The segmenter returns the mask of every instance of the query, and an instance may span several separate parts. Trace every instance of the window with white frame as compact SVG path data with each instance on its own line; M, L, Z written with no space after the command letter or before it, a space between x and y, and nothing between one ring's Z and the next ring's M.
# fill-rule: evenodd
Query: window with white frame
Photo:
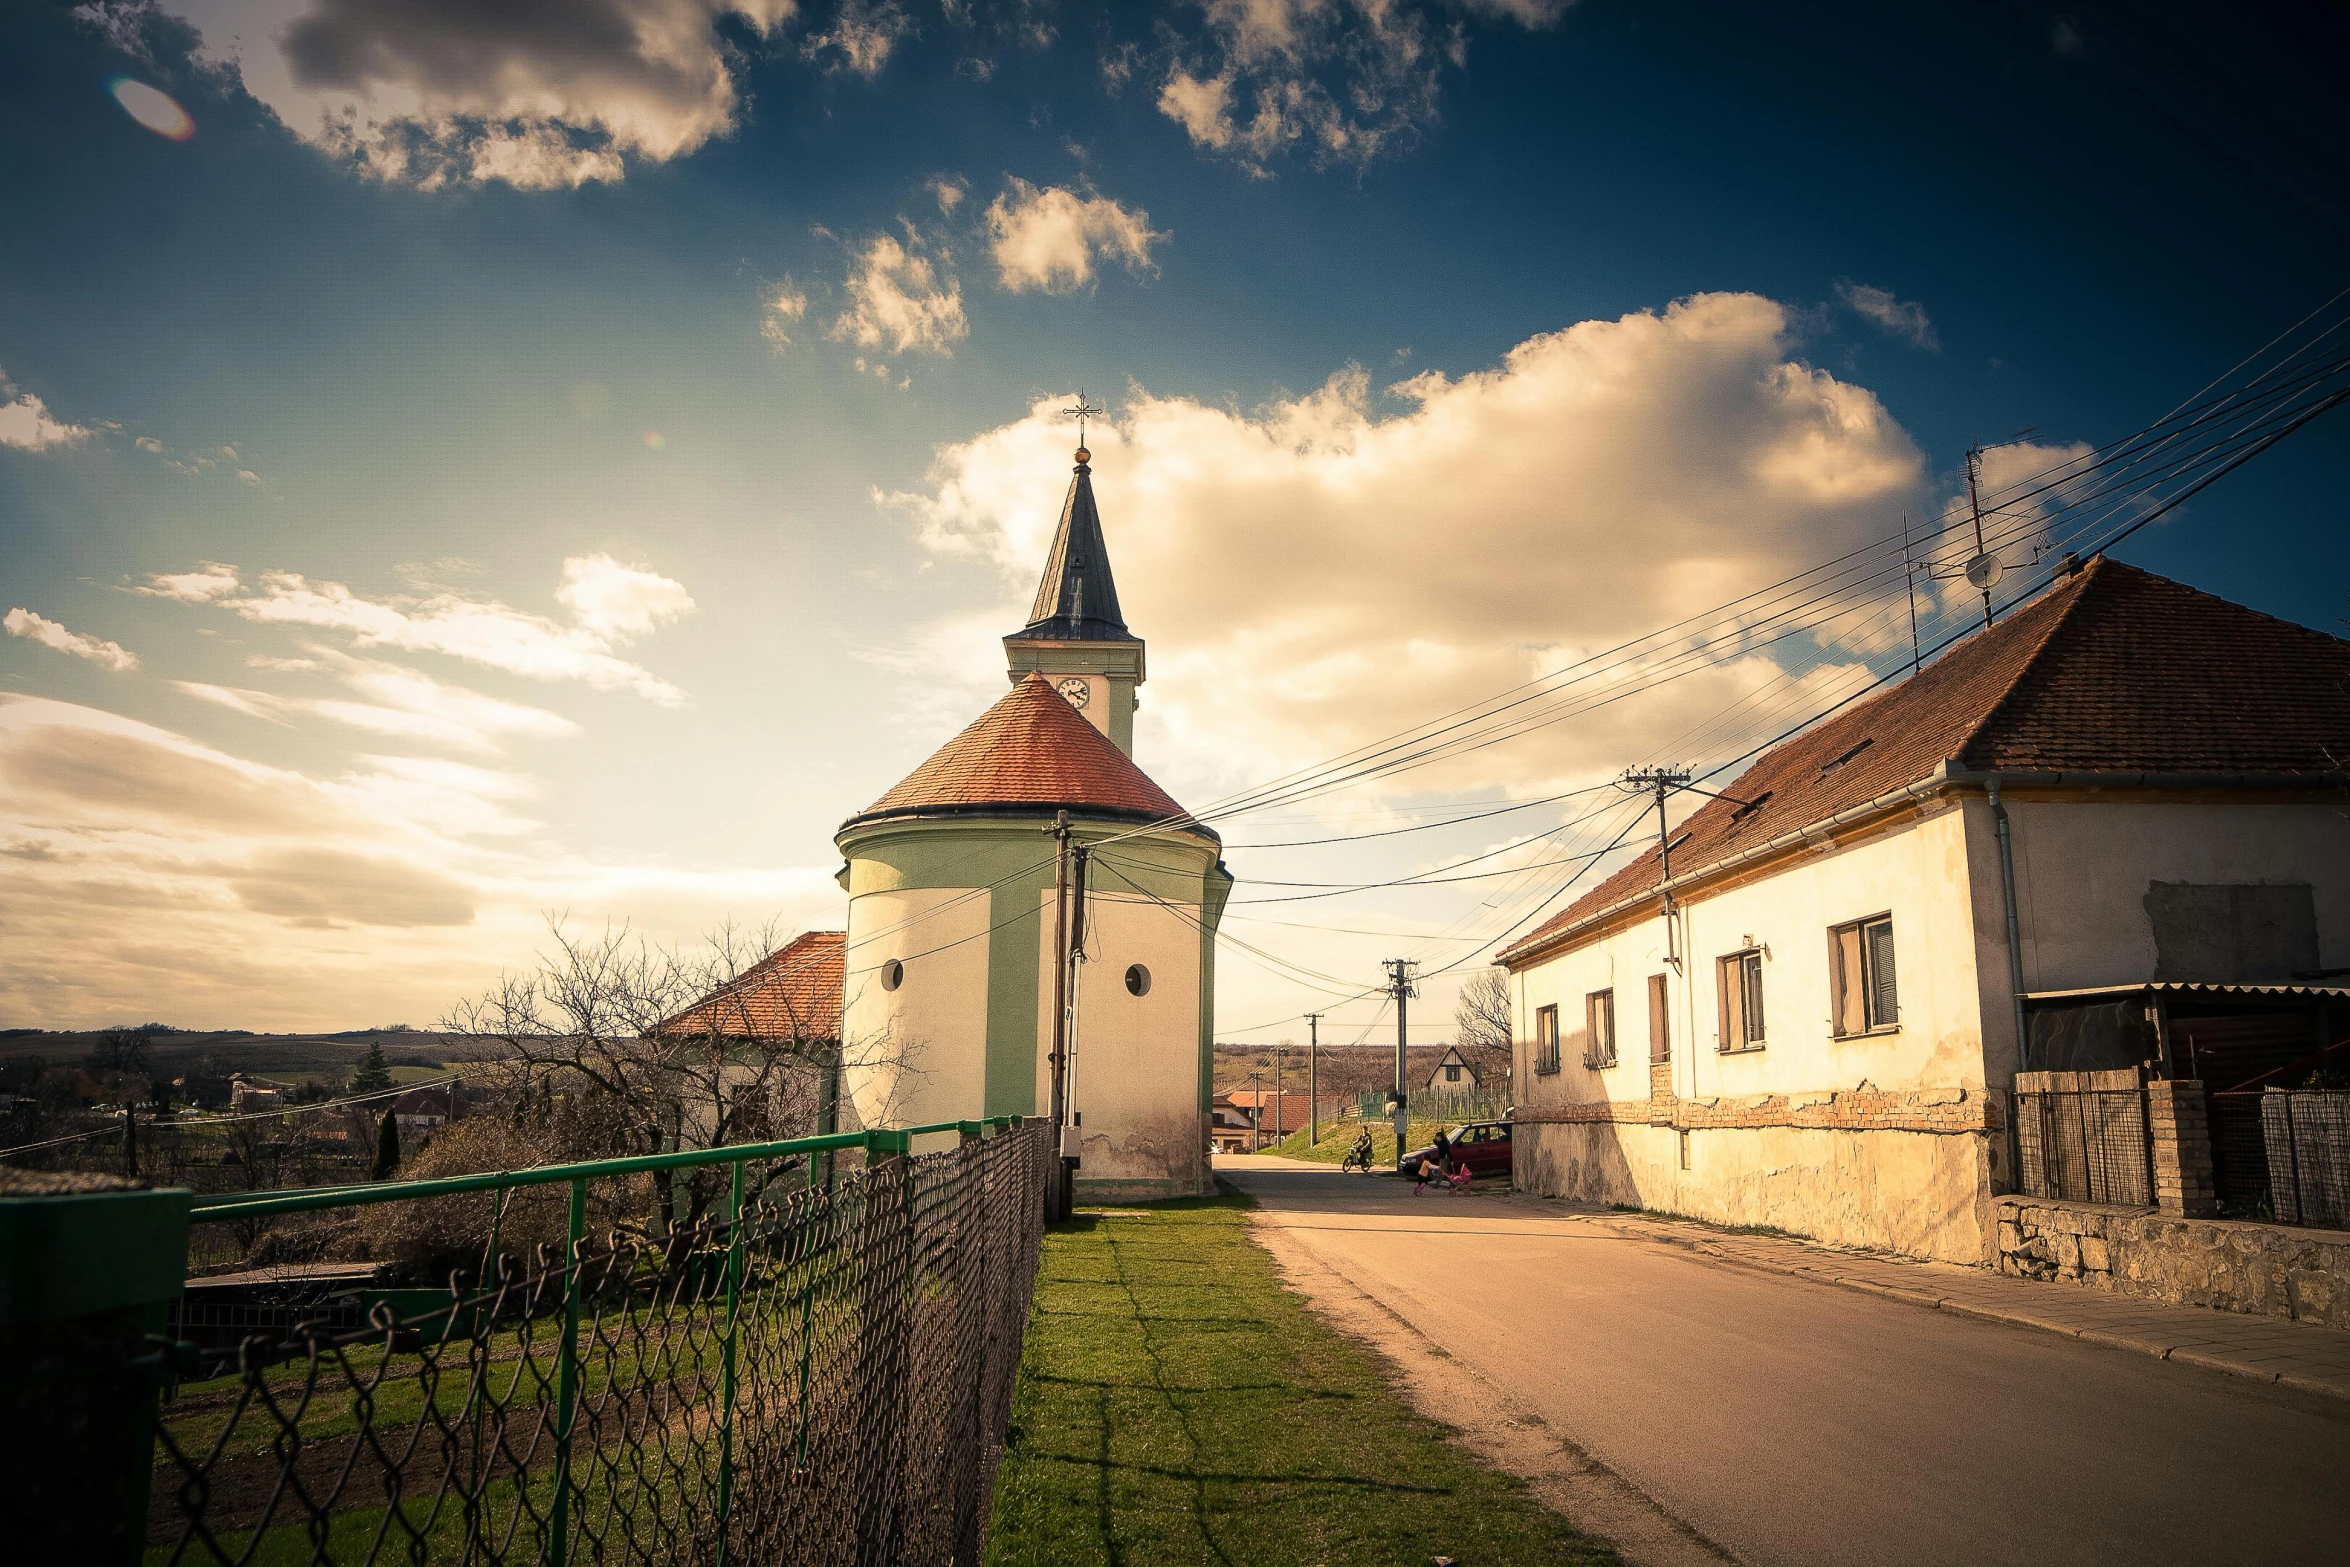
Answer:
M1612 1068L1616 1063L1614 997L1612 988L1586 994L1586 1032L1583 1064L1590 1069Z
M1763 953L1752 947L1717 959L1717 987L1719 1014L1719 1051L1730 1052L1763 1048L1765 1036L1762 971Z
M1880 915L1831 928L1830 943L1833 1032L1839 1038L1893 1031L1899 1026L1893 927L1890 915Z
M1557 1005L1544 1005L1535 1011L1535 1071L1540 1074L1556 1074L1560 1069L1560 1048Z

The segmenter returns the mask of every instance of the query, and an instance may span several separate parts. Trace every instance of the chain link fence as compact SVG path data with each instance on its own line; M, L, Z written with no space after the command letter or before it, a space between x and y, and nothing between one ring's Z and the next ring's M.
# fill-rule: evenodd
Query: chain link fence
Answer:
M227 1367L191 1343L171 1347L180 1379L161 1405L146 1526L147 1560L170 1564L383 1563L976 1563L981 1556L1041 1241L1048 1130L1036 1122L989 1129L966 1123L956 1148L911 1156L906 1133L855 1134L697 1157L725 1179L707 1209L652 1226L639 1222L684 1159L671 1155L538 1172L213 1202L194 1210L198 1226L297 1212L354 1212L362 1225L423 1227L447 1246L472 1240L475 1260L442 1291L376 1290L358 1327L333 1314L242 1339ZM863 1163L834 1171L818 1146L866 1149Z

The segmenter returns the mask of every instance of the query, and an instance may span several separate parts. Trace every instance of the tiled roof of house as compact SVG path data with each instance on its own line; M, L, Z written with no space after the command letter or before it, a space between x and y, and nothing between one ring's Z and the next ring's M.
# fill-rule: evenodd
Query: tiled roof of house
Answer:
M2010 618L1960 644L1923 671L1767 752L1723 792L1733 800L1710 800L1674 829L1673 863L1694 871L1927 778L1943 765L1966 772L2324 776L2350 771L2350 642L2254 611L2131 566L2100 557ZM1505 963L1532 954L1595 915L1657 884L1659 855L1653 846L1499 956Z
M823 1040L840 1037L844 981L845 931L810 931L799 935L745 971L738 979L662 1024L663 1032L749 1038Z
M1042 673L1031 673L985 713L862 813L843 824L844 829L894 817L939 814L983 814L991 809L1027 814L1065 807L1074 813L1152 821L1181 818L1185 811L1113 743L1076 712ZM1213 840L1216 834L1196 824L1188 830Z

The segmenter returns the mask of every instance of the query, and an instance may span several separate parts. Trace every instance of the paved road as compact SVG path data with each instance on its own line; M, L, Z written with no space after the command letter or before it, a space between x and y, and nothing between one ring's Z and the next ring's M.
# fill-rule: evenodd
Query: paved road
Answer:
M1525 1199L1411 1197L1398 1181L1259 1167L1223 1170L1317 1257L1410 1319L1428 1338L1740 1560L1753 1564L2350 1563L2350 1403L1721 1263L1611 1228L1604 1217Z

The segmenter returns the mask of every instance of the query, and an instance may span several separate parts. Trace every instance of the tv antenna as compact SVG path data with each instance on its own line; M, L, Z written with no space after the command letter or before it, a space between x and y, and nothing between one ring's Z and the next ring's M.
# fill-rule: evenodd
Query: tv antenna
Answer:
M1982 596L1984 624L1987 630L1994 623L1993 590L2009 569L1987 542L1978 492L1984 452L2017 443L2037 428L2028 426L2002 441L1988 444L1978 442L1966 452L1966 474L1975 552L1963 563L1926 567L1930 577L1939 581L1961 576ZM2030 560L2036 563L2044 549L2035 545Z

